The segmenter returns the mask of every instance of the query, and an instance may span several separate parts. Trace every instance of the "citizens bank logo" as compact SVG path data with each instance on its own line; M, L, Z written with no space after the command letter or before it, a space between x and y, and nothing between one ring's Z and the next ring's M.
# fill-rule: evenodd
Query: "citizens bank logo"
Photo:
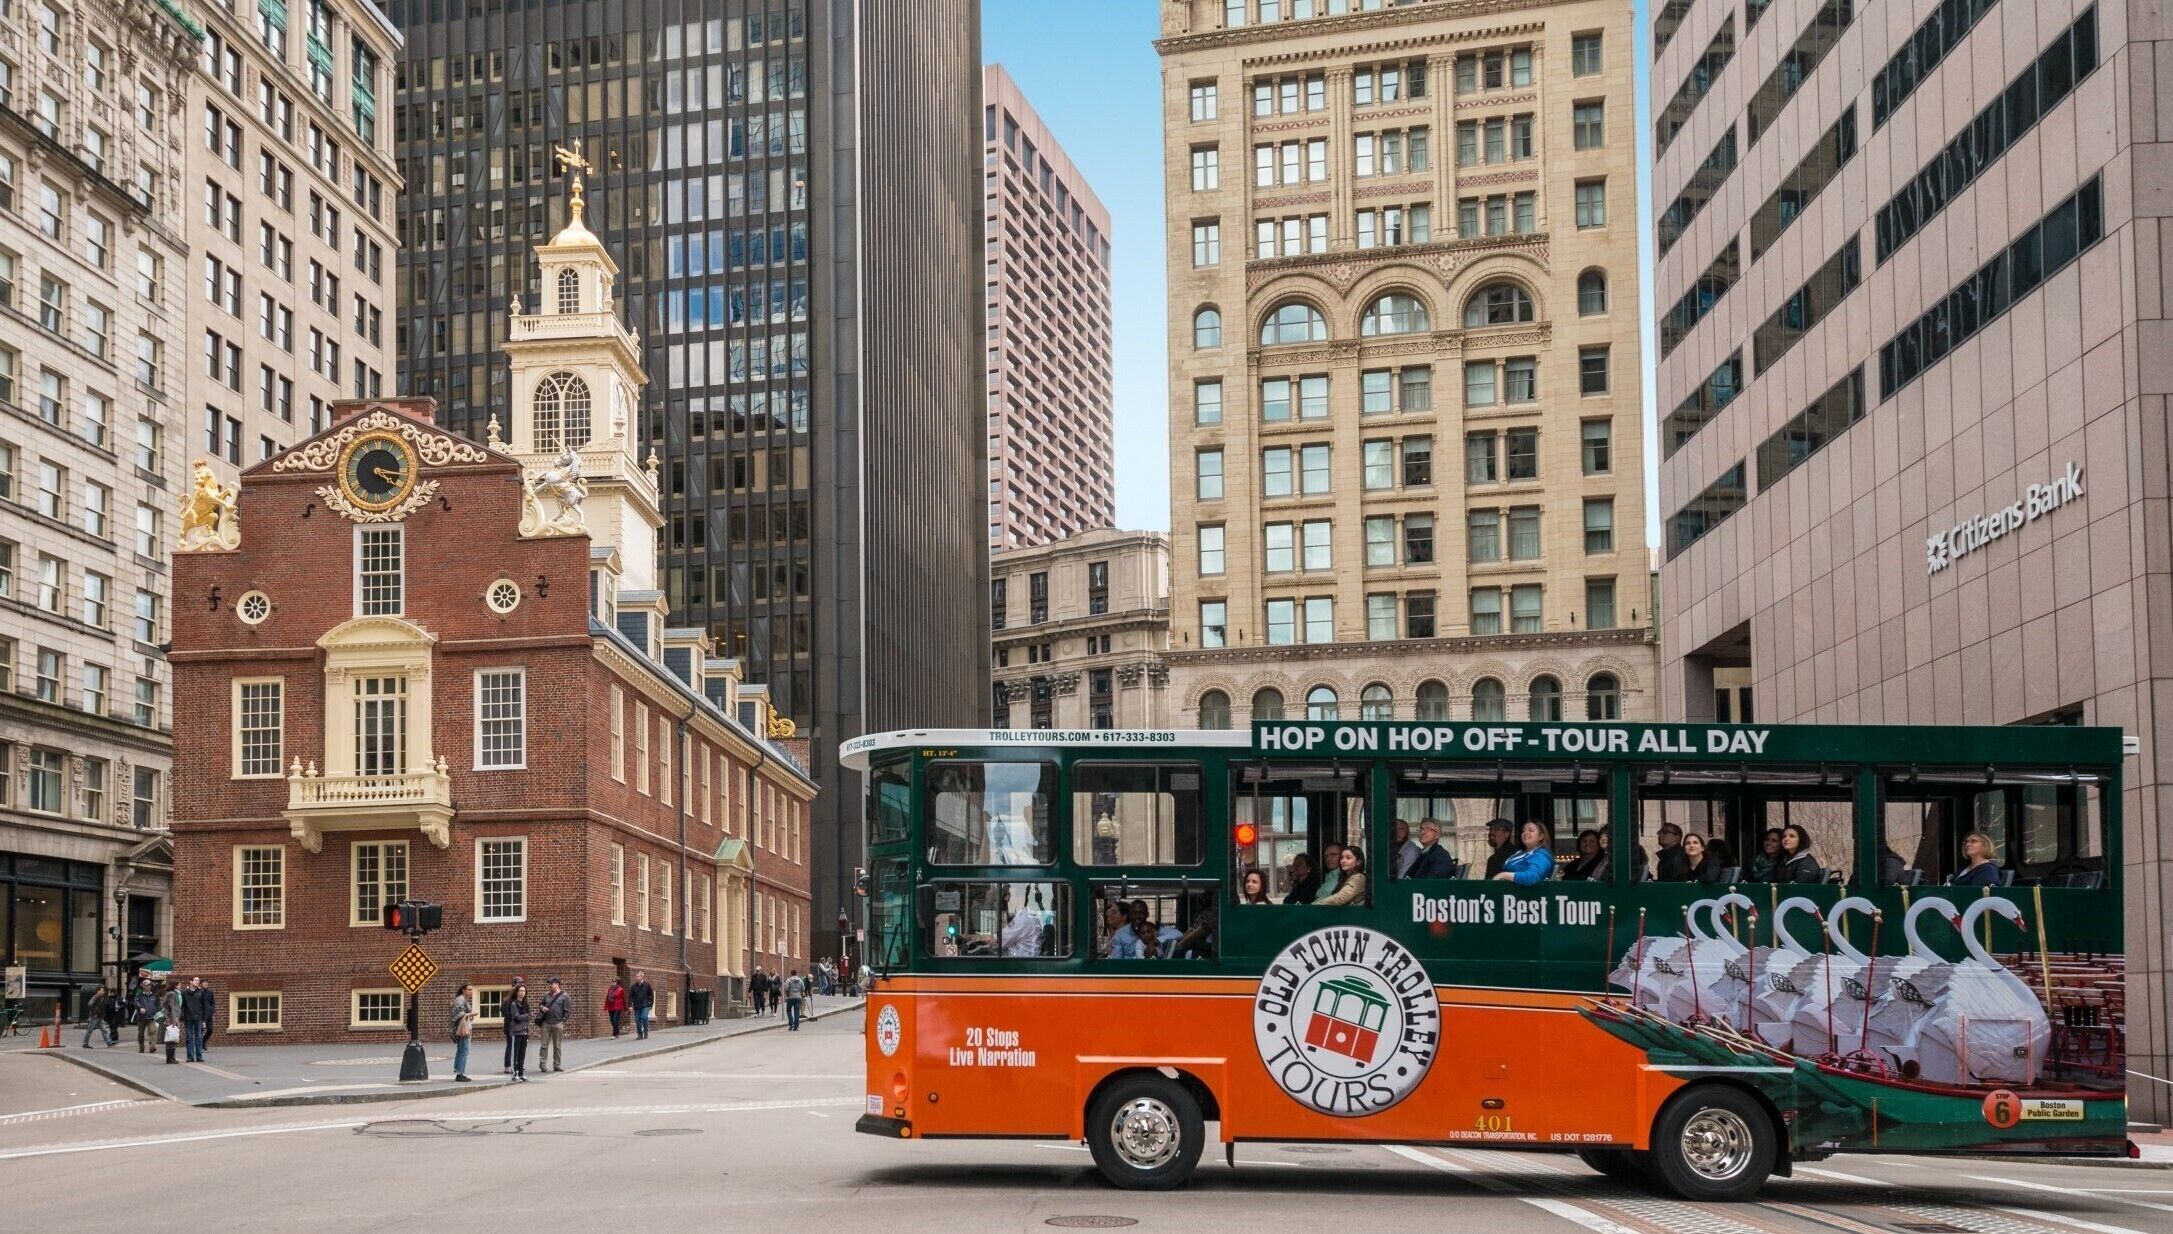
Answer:
M885 1057L893 1056L901 1045L902 1033L900 1018L895 1005L885 1004L878 1013L876 1025L876 1041L879 1049Z
M1384 934L1362 928L1342 927L1319 930L1295 941L1270 962L1257 991L1253 1012L1256 1046L1270 1076L1291 1098L1317 1111L1340 1117L1362 1117L1386 1110L1410 1094L1427 1074L1439 1043L1440 1013L1435 987L1415 955Z

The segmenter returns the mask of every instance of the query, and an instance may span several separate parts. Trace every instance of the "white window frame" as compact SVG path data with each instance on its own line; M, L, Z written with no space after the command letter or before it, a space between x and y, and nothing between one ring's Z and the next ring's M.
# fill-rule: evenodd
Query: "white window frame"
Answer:
M350 990L349 1008L350 1016L348 1027L351 1031L370 1031L403 1030L405 1026L405 1013L406 993L398 987L373 987ZM391 1020L364 1020L360 1013L364 995L395 995L399 1013Z
M244 991L230 991L227 1000L227 1017L220 1027L222 1032L237 1034L264 1033L277 1033L282 1031L283 994L279 991ZM269 1000L270 1018L268 1022L244 1022L241 1014L242 1002L246 999Z
M621 844L614 842L611 846L611 863L612 925L626 925L625 910L625 847Z
M406 840L356 841L350 843L349 895L349 924L351 928L382 927L382 904L405 898L410 888L411 851ZM376 888L381 912L365 917L361 911L360 857L365 847L378 848L378 872ZM398 849L401 855L402 876L396 894L388 894L388 881L384 875L386 851Z
M284 845L234 845L231 850L232 892L231 915L232 928L238 931L280 930L285 928L284 909L285 877ZM278 881L275 913L278 920L268 922L245 922L243 918L243 871L247 854L269 852L278 854Z
M473 747L474 769L479 772L521 770L526 768L526 692L525 666L501 666L476 669L473 675ZM519 684L518 711L511 721L516 725L518 740L515 762L487 762L485 735L485 678L495 676L510 677Z
M358 524L355 529L352 565L353 611L356 616L375 615L403 616L405 612L405 558L404 527L399 524ZM373 614L366 612L364 605L364 584L363 580L364 544L367 537L374 533L390 533L399 548L400 564L398 584L400 595L400 603L387 613Z
M248 677L233 679L230 712L230 735L232 751L231 777L235 779L278 779L284 777L284 677ZM270 771L250 772L245 769L244 759L243 700L245 686L276 686L278 713L274 730L276 747Z
M510 993L511 989L510 985L477 985L475 989L475 1004L478 1025L491 1024L503 1025L502 1005L504 1000ZM489 1014L484 1011L487 995L496 995L496 1004L500 1009L496 1015Z
M609 688L612 778L622 784L626 782L625 767L624 719L625 705L624 692L620 686L614 685Z
M646 853L636 855L638 877L636 887L638 900L637 928L645 931L652 930L651 857Z
M527 865L526 861L528 837L524 835L477 837L475 855L474 891L475 921L480 924L504 924L525 922L527 903ZM516 915L486 915L486 902L484 893L485 851L490 845L514 845L520 854L520 912Z

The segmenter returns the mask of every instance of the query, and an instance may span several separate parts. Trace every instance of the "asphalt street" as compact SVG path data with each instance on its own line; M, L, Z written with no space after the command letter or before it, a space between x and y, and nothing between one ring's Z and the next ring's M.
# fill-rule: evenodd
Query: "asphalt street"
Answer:
M487 1084L462 1097L356 1106L216 1110L158 1101L61 1061L30 1054L0 1055L0 1189L10 1229L68 1228L89 1211L128 1213L130 1230L276 1231L434 1227L431 1222L507 1219L527 1228L671 1230L731 1221L733 1228L898 1232L1123 1228L1178 1231L1512 1229L1583 1234L2173 1234L2173 1169L1956 1159L1838 1157L1772 1183L1758 1203L1713 1207L1661 1200L1602 1178L1568 1157L1423 1147L1245 1146L1233 1170L1214 1147L1188 1190L1148 1196L1105 1187L1080 1145L1025 1142L894 1142L852 1133L862 1093L860 1019L842 1015L794 1034L766 1032L514 1086Z

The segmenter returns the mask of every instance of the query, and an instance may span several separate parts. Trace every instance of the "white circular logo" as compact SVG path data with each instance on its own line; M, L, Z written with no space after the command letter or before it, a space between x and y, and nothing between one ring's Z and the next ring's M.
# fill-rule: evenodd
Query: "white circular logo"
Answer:
M1410 1094L1427 1074L1439 1044L1441 1021L1437 992L1417 956L1388 936L1359 927L1334 927L1313 932L1293 942L1269 963L1256 994L1253 1012L1256 1047L1271 1078L1286 1094L1305 1106L1335 1117L1360 1117L1383 1112Z
M885 1004L877 1016L876 1041L880 1052L887 1057L894 1055L900 1046L902 1038L902 1029L899 1015L894 1005Z

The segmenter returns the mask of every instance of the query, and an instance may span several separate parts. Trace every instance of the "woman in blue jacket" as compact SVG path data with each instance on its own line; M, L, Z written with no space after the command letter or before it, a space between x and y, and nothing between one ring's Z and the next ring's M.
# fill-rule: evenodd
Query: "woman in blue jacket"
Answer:
M1496 881L1508 881L1525 886L1535 885L1550 879L1555 863L1551 850L1552 833L1545 823L1537 820L1528 820L1523 823L1520 833L1521 849L1508 858L1501 872L1494 876Z

